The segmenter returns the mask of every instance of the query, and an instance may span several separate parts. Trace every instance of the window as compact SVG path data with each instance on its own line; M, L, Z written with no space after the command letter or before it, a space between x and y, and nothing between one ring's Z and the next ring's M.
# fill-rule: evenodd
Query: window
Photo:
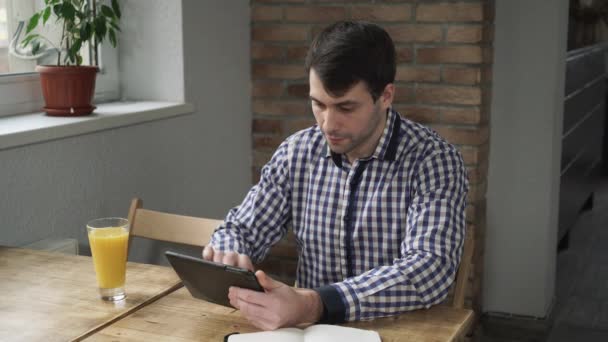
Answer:
M0 117L2 116L39 111L43 104L38 75L35 71L35 66L41 64L56 64L56 54L49 43L44 53L32 56L31 51L18 44L24 37L27 23L32 14L44 7L44 3L40 0L0 0ZM117 50L103 44L99 48L99 65L101 70L97 77L95 102L99 102L119 99L118 83ZM38 32L53 41L59 41L61 28L53 25L52 16L47 22L44 28L37 28ZM92 64L88 46L84 46L83 51L84 64ZM18 34L19 40L13 41ZM10 53L11 47L14 53Z
M0 0L0 74L4 73L8 73L8 20L7 11L6 0Z

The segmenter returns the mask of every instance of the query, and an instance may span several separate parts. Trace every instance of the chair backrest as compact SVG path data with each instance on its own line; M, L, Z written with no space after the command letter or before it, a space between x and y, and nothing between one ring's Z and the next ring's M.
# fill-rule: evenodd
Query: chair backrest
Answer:
M204 246L209 243L211 236L215 230L223 221L219 220L178 215L144 209L142 208L143 202L138 198L134 198L131 203L128 218L131 225L130 232L130 236L137 236L156 240L172 242L194 246ZM129 239L130 246L132 239Z
M469 276L471 265L474 248L474 237L473 232L467 231L464 244L463 252L455 281L454 295L452 303L452 307L459 308L464 308L464 302L467 290L467 286L469 282Z

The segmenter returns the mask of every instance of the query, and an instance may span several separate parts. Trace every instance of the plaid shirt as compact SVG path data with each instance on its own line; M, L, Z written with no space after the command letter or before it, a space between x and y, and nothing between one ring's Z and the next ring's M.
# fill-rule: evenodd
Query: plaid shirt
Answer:
M291 224L299 247L297 286L316 289L325 305L324 322L335 322L370 319L392 315L419 308L427 308L444 300L456 273L462 251L465 229L465 199L468 187L464 164L457 149L423 126L400 117L397 112L389 109L386 127L374 152L370 157L357 160L351 165L345 156L331 152L318 125L298 132L285 140L262 170L261 181L251 189L241 205L231 210L212 238L211 244L216 250L231 251L249 255L255 263L264 259L270 247L282 238Z

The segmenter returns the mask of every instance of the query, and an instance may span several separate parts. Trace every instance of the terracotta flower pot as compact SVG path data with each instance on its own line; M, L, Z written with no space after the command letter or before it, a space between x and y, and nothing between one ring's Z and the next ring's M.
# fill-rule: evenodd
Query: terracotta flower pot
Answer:
M43 109L49 116L82 116L90 114L96 107L92 105L92 102L95 90L95 81L98 68L93 66L37 66L36 70L40 75L42 90L46 105Z

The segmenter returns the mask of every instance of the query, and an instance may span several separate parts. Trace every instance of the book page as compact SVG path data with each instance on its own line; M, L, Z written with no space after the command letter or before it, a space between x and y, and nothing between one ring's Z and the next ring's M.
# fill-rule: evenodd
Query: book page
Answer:
M335 341L350 342L354 341L361 342L381 342L381 339L379 335L376 331L359 329L332 325L312 325L304 330L305 334L304 342L337 342Z
M297 328L283 328L273 331L269 331L250 333L241 334L237 334L229 336L228 341L231 342L304 342L303 331Z

